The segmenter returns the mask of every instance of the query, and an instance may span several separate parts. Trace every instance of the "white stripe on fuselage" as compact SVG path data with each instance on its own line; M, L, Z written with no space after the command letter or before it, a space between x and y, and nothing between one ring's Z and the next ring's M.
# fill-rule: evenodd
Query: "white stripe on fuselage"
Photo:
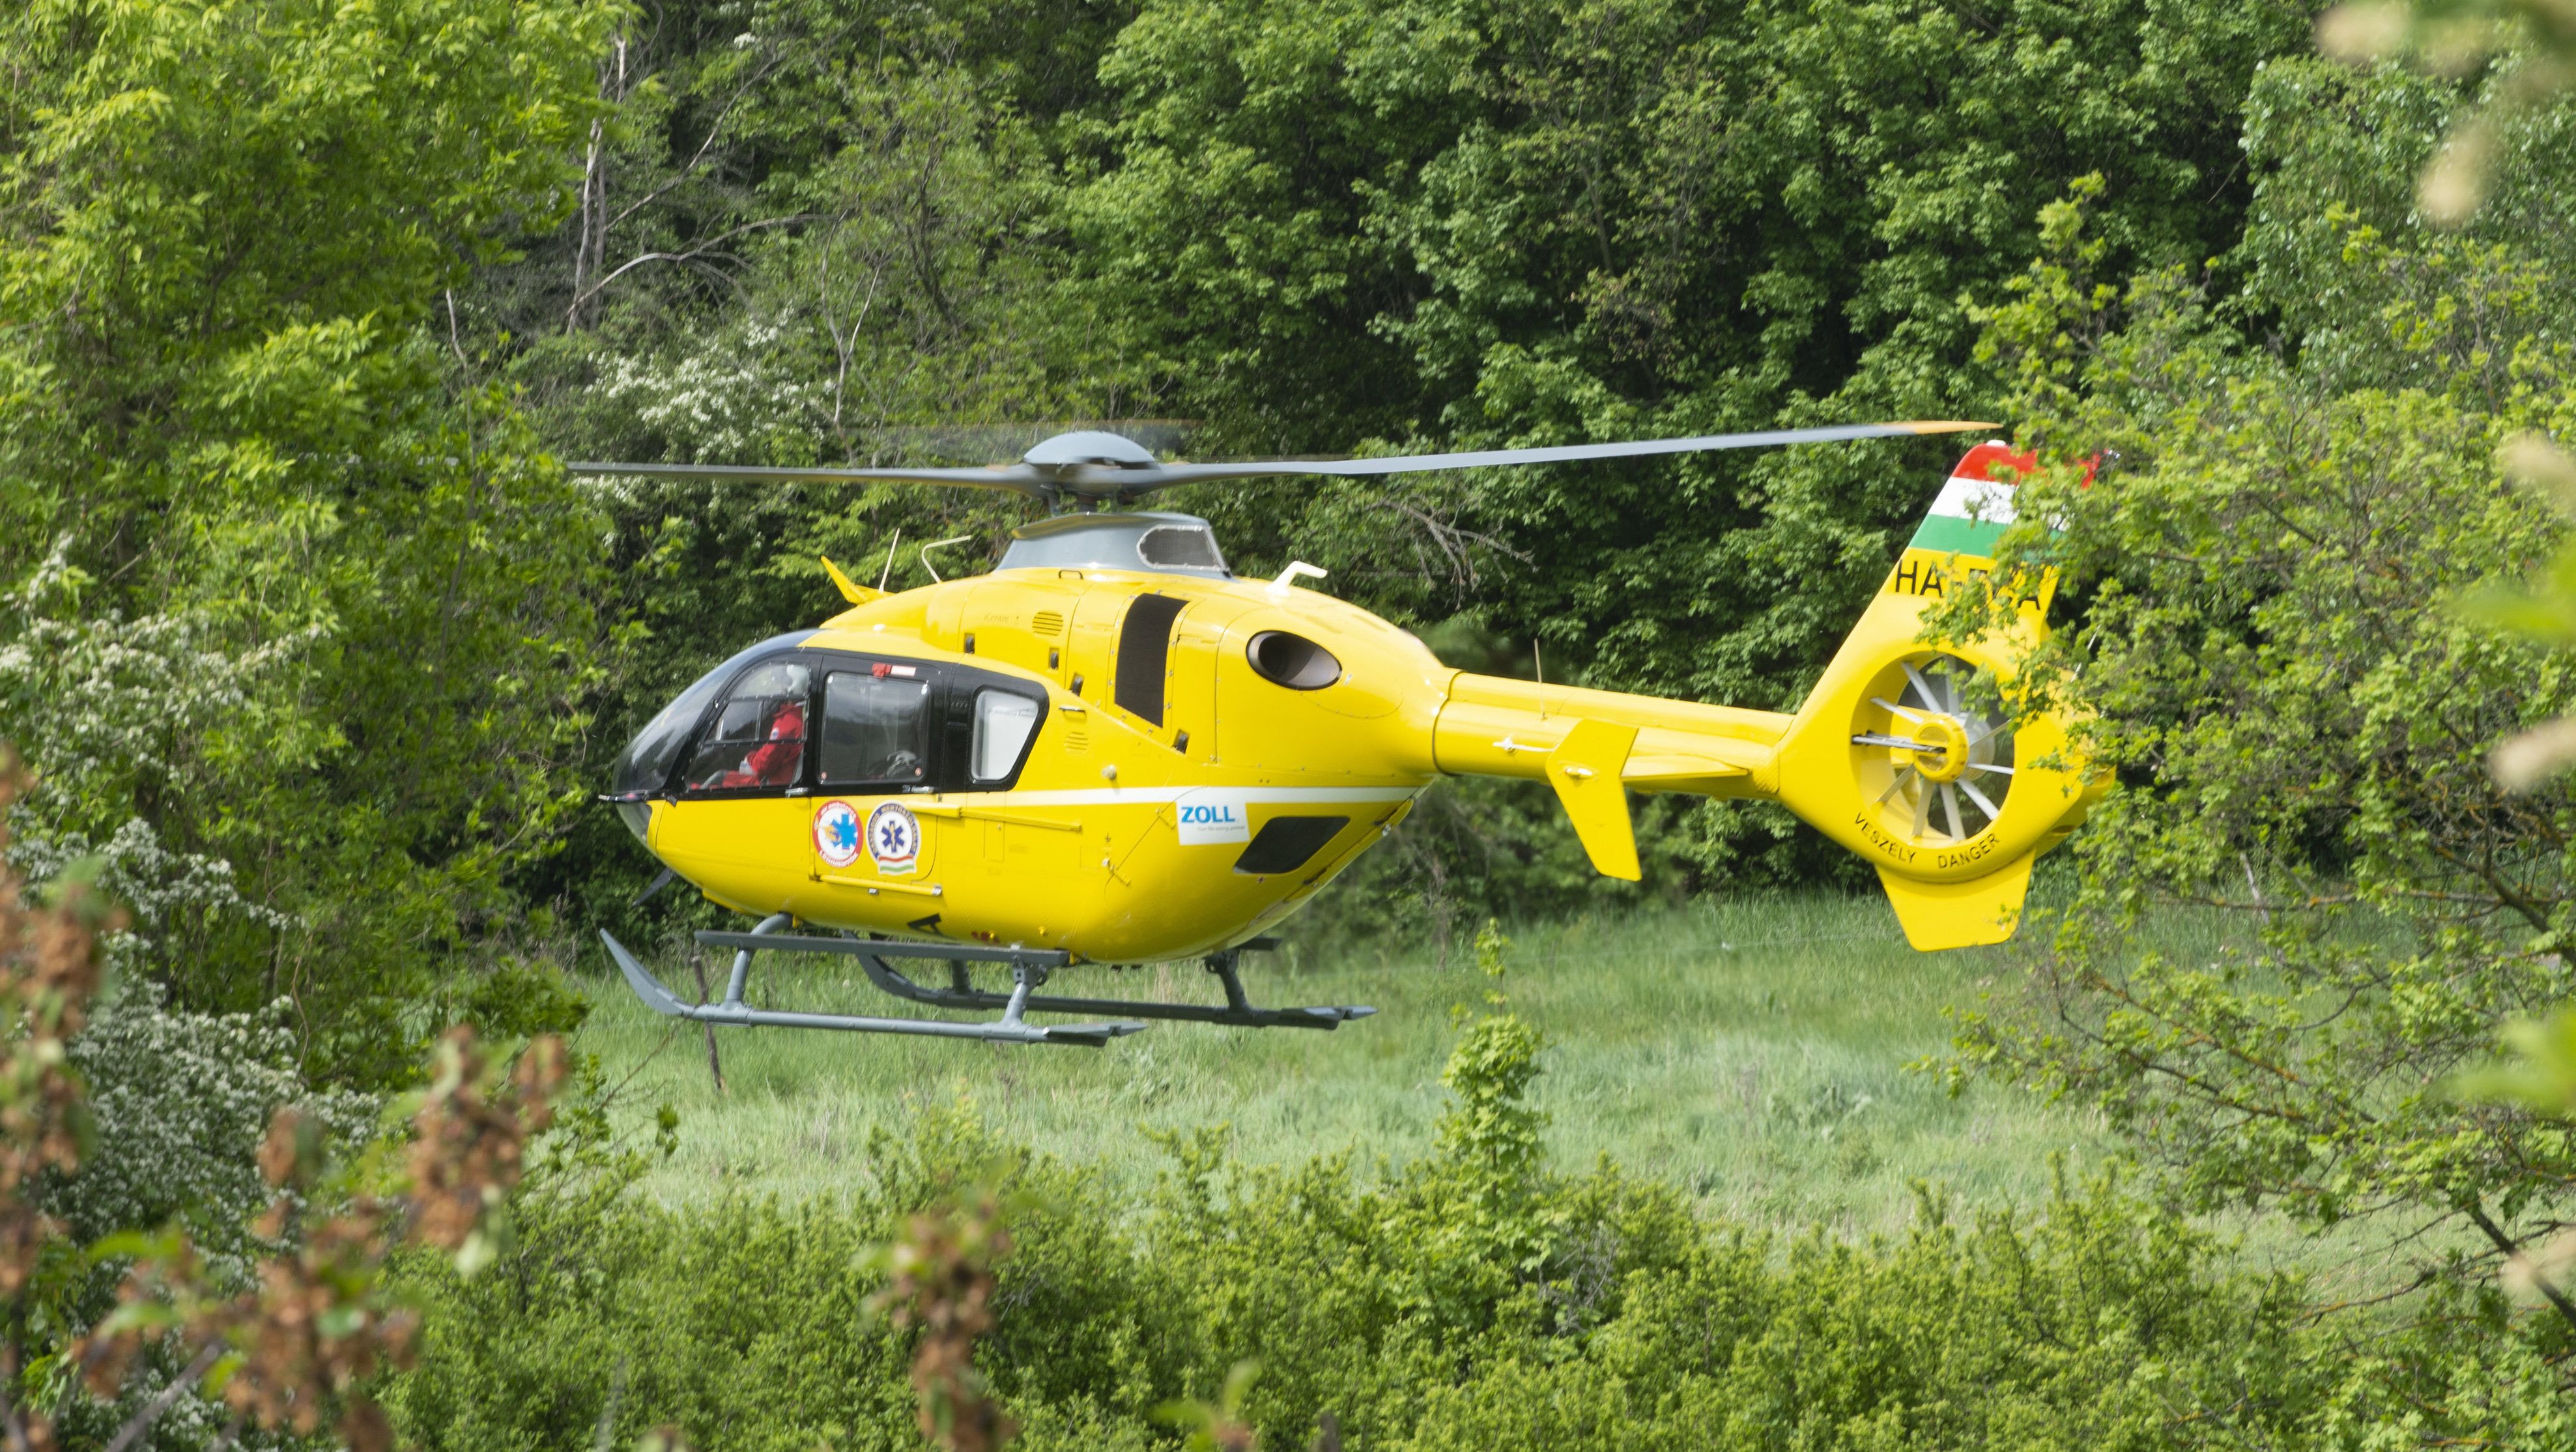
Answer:
M1192 786L1120 789L1036 790L942 795L937 804L969 804L983 806L1059 807L1105 805L1166 805L1195 793L1222 793L1231 798L1256 805L1393 803L1411 799L1425 787L1262 787Z

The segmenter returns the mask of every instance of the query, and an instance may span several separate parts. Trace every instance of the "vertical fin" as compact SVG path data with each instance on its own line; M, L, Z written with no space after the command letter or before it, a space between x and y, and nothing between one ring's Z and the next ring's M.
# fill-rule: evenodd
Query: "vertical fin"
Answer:
M2028 853L1989 874L1962 882L1929 882L1901 876L1882 867L1878 873L1911 947L1924 952L2001 943L2011 938L2018 926L2036 853Z
M1641 872L1621 774L1638 732L1636 727L1589 719L1576 722L1546 759L1547 778L1565 808L1594 868L1601 874L1630 881L1640 880Z

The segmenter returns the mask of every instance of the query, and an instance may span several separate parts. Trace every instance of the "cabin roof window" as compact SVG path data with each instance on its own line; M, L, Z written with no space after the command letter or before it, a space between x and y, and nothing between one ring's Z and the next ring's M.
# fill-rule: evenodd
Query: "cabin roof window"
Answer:
M1187 575L1219 579L1232 578L1206 520L1175 513L1141 512L1061 516L1018 528L997 569L1095 569Z
M1165 525L1146 530L1138 539L1138 552L1142 563L1157 568L1224 569L1224 564L1216 548L1211 530L1203 525L1187 526Z

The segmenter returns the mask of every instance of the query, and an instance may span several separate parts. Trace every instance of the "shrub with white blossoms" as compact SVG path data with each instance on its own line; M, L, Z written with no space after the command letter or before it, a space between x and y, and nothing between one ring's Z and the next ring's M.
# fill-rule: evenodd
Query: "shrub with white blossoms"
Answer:
M82 618L77 605L83 579L66 562L66 538L26 580L0 593L0 608L16 618L14 637L0 641L0 720L38 775L16 807L8 863L28 882L47 883L76 861L99 862L98 888L127 909L126 928L106 940L112 964L131 969L170 933L228 918L279 930L296 919L242 895L233 862L214 854L174 849L150 822L124 813L145 781L163 793L182 792L232 751L290 752L315 746L275 719L275 686L319 640L318 629L300 632L246 651L226 651L207 622L190 614Z
M763 458L775 441L808 433L826 389L779 365L787 328L778 322L754 318L697 348L664 357L613 356L606 360L597 387L602 395L632 409L637 420L685 450L707 460L728 462Z
M76 1174L49 1176L33 1196L42 1209L65 1222L78 1243L120 1231L181 1225L204 1258L209 1282L238 1290L248 1286L263 1250L250 1226L278 1194L258 1165L259 1150L279 1107L302 1108L334 1152L355 1151L376 1131L380 1104L376 1097L345 1091L316 1092L297 1071L283 1001L264 1013L215 1015L170 1010L156 985L136 981L94 1012L67 1052L87 1088L94 1139ZM140 1445L156 1452L191 1452L225 1443L249 1450L296 1446L301 1439L246 1427L219 1402L194 1387L173 1397ZM176 1343L151 1348L112 1402L67 1401L62 1430L73 1437L121 1429L183 1373L188 1352ZM123 1262L110 1262L96 1273L96 1293L105 1294L124 1274Z
M277 1193L258 1165L258 1150L279 1107L301 1108L333 1151L353 1150L372 1137L381 1105L375 1097L348 1091L315 1091L295 1069L295 1037L285 1024L284 1002L261 1014L211 1015L170 1010L154 986L135 982L113 1002L98 1008L68 1051L87 1088L96 1141L75 1175L50 1177L37 1195L43 1209L67 1222L84 1242L118 1229L183 1225L220 1274L244 1273L256 1248L248 1227Z

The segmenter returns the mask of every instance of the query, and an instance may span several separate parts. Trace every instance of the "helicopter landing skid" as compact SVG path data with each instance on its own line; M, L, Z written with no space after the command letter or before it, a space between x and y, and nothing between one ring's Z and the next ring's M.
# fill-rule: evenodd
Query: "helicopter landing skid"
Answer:
M1071 956L1060 950L1036 950L783 934L790 920L782 913L764 921L749 933L702 931L695 936L705 946L737 950L723 1001L692 1005L673 994L606 932L601 938L634 991L657 1013L709 1023L894 1033L1021 1043L1067 1043L1094 1047L1146 1027L1135 1019L1161 1019L1249 1027L1296 1027L1331 1030L1344 1021L1375 1014L1368 1006L1330 1006L1265 1009L1250 1005L1235 967L1240 951L1271 946L1265 939L1210 955L1205 967L1220 980L1228 1002L1222 1006L1052 996L1035 992ZM766 1010L742 1002L752 955L763 949L854 956L874 986L893 996L939 1009L1003 1012L999 1023L968 1023ZM937 989L914 981L890 960L931 959L947 963L951 986ZM975 989L968 974L976 963L1010 967L1014 984L1007 994ZM1026 1012L1125 1015L1108 1021L1056 1026L1029 1025L1022 1017Z
M1228 1001L1224 1007L1127 1000L1031 996L1024 1007L1045 1012L1134 1015L1139 1017L1256 1028L1291 1027L1332 1030L1345 1021L1374 1015L1370 1006L1322 1006L1263 1009L1250 1004L1236 970L1239 947L1208 956L1206 970L1220 979ZM833 945L812 950L846 952L858 957L871 982L889 994L933 1007L980 1010L1007 1006L1007 996L973 988L967 979L967 960L948 958L952 986L944 990L922 986L892 966L882 951L890 947L910 949L916 945L834 939L806 939L799 944ZM699 940L721 947L742 935L702 933ZM907 956L946 957L937 953L914 953Z
M1142 1030L1142 1022L1120 1021L1048 1026L1024 1023L1022 1012L1039 1004L1032 992L1067 955L1006 950L972 950L980 961L1009 963L1015 984L1009 996L994 996L1005 1014L998 1023L967 1023L773 1010L754 1007L742 1001L752 957L761 947L808 951L816 944L832 944L826 951L848 951L853 945L841 939L806 939L776 934L790 920L783 914L766 919L751 934L700 934L701 938L722 937L738 949L724 998L716 1003L692 1004L676 996L607 932L600 933L604 944L632 989L655 1013L717 1025L812 1028L856 1032L902 1034L1013 1043L1049 1043L1101 1047L1110 1039Z

